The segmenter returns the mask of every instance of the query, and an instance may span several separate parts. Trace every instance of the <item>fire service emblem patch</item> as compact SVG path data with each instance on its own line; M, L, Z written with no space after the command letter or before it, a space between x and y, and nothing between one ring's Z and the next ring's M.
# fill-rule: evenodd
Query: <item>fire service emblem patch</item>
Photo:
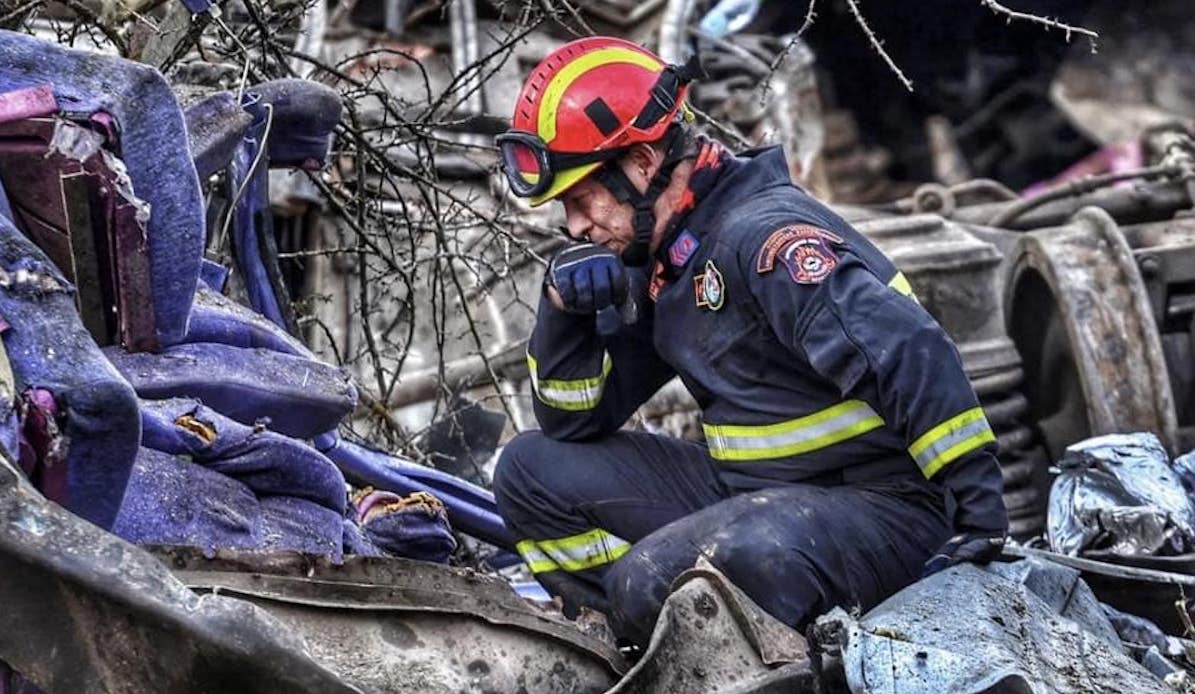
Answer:
M756 269L759 274L764 274L773 270L777 261L784 265L795 282L803 284L817 284L823 281L838 264L839 258L831 246L844 243L842 239L831 232L809 225L790 225L777 230L770 235L761 248L757 257Z

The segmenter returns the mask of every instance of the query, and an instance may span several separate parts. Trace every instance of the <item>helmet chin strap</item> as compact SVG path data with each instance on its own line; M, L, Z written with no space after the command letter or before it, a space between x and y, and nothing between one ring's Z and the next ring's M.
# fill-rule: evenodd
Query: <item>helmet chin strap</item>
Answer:
M670 182L675 167L683 160L684 138L680 136L680 129L674 127L668 132L663 162L649 183L645 192L640 192L628 178L617 160L610 161L596 172L599 181L607 188L620 204L629 203L633 208L633 237L631 242L621 254L621 259L628 267L640 267L646 265L650 259L650 245L656 224L655 205L659 197Z

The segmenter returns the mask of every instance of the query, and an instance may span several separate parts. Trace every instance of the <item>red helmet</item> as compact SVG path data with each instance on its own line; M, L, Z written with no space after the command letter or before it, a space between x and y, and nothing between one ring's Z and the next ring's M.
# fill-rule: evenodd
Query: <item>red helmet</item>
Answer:
M632 144L659 141L681 112L688 113L683 104L691 77L684 69L666 65L658 56L632 42L610 37L592 37L572 41L548 55L533 69L516 101L511 130L496 139L503 153L503 168L514 192L537 206L555 198L606 162L619 156Z

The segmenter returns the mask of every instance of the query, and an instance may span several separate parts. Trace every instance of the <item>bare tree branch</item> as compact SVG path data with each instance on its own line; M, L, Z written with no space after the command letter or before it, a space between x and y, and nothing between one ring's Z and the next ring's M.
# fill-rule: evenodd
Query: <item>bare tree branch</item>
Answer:
M1096 50L1096 41L1098 37L1098 33L1085 28L1073 26L1051 18L1015 11L994 0L980 0L981 4L997 14L1005 16L1008 22L1015 20L1021 20L1039 24L1048 28L1064 30L1066 42L1070 41L1072 33L1088 37L1093 54Z
M913 84L896 64L883 47L882 43L874 33L863 16L858 6L858 0L846 0L849 7L856 21L867 37L870 43L908 91L913 92Z
M770 91L770 86L772 78L796 45L802 38L806 32L813 24L816 18L816 0L809 0L803 22L794 35L790 37L785 46L774 58L770 64L767 73L758 85L760 92L760 104L767 102Z

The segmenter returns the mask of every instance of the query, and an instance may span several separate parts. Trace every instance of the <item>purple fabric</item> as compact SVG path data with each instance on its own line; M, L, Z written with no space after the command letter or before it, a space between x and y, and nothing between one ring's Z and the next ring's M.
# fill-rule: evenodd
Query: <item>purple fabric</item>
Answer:
M386 491L373 491L357 500L358 520L364 535L375 547L390 555L444 563L456 549L456 541L451 531L443 504L428 493L418 493L404 497Z
M50 115L58 111L58 105L54 97L53 90L49 84L42 84L11 91L0 94L0 123Z
M139 452L123 503L113 529L115 534L135 544L160 544L194 546L210 552L218 548L252 549L261 545L262 516L259 501L244 484L178 456L143 448Z
M375 557L380 556L385 556L384 552L377 548L364 534L357 521L355 508L350 506L350 517L342 517L342 527L343 531L342 540L344 553L348 555L355 555Z
M184 6L188 8L192 14L200 14L209 11L213 4L211 0L181 0Z
M59 46L21 33L0 31L0 92L52 83L55 97L63 113L85 117L100 111L113 115L121 132L120 152L137 196L149 203L152 210L147 229L152 273L153 299L158 336L165 345L175 342L184 335L191 302L197 283L206 231L202 194L188 148L187 136L180 108L167 82L158 71L133 61Z
M202 285L198 288L201 290L206 288L218 293L223 291L229 275L229 269L223 265L205 258L202 262L201 267L201 277Z
M205 180L229 164L253 119L241 106L232 92L217 92L187 107L184 112L191 154L200 180Z
M326 556L338 564L343 558L343 518L340 513L306 500L290 497L275 496L260 498L263 522L261 550L280 549Z
M9 279L7 286L0 285L0 314L11 327L2 334L19 393L33 387L54 393L66 446L65 493L54 501L100 527L109 528L115 518L138 449L140 423L135 392L106 359L82 325L76 311L72 288L42 252L4 218L0 218L0 268Z
M200 287L196 295L188 331L182 342L187 343L208 342L246 348L261 348L313 360L319 360L304 344L260 314L206 287Z
M269 496L259 499L243 484L180 456L142 448L139 453L125 499L113 530L115 534L135 544L194 546L210 553L220 548L296 551L327 556L338 563L342 558L342 517L339 513L303 499Z
M4 662L0 660L0 694L44 694L41 690L19 674L15 672Z
M319 170L326 162L333 130L339 121L342 109L341 99L336 91L320 83L301 79L281 79L253 85L251 92L260 96L262 104L270 104L273 109L271 132L266 150L272 167L298 167L309 170Z
M244 424L252 424L264 418L269 418L269 428L289 436L306 439L334 428L356 406L356 392L349 378L341 370L323 363L263 349L247 349L211 343L175 345L156 355L147 353L129 354L117 348L108 348L105 353L119 371L127 377L139 395L145 399L194 398L224 415Z
M65 461L67 446L60 428L61 417L52 393L45 389L29 388L20 396L22 416L18 460L27 477L44 496L51 499L64 499L68 497L68 490Z
M267 133L268 113L257 94L247 92L242 99L242 107L254 119L228 167L226 179L229 199L237 201L233 214L232 237L235 260L243 280L250 304L254 309L279 326L286 327L292 323L289 304L281 303L282 287L271 280L270 263L276 268L276 258L269 258L263 250L275 239L268 197L268 164L265 157L258 156Z
M362 486L367 485L404 495L427 490L443 500L453 527L472 536L506 550L515 550L515 540L498 513L492 492L437 470L424 467L344 440L329 434L320 437L321 449L342 471L350 483Z
M229 419L194 400L174 399L158 401L141 401L142 446L167 453L188 456L196 463L242 482L259 496L289 496L315 503L333 511L338 518L345 511L346 487L343 476L331 461L302 442L268 430L259 431Z

